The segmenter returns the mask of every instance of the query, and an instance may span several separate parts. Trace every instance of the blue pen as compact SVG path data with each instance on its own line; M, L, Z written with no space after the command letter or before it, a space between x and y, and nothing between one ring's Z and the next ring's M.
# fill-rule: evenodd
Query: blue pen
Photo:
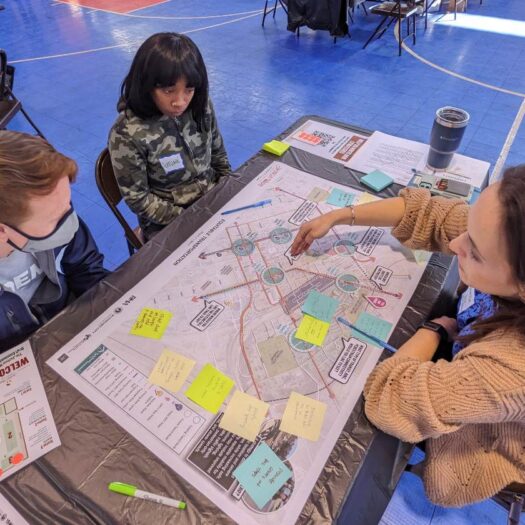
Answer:
M271 199L267 199L267 200L260 201L249 205L234 209L225 211L220 214L222 215L226 215L241 211L252 208L261 207L267 204L271 204L272 200Z
M365 336L376 343L380 346L394 353L398 350L386 342L378 338L363 331L341 317L337 317L337 321L351 329L356 331L360 333L361 335Z

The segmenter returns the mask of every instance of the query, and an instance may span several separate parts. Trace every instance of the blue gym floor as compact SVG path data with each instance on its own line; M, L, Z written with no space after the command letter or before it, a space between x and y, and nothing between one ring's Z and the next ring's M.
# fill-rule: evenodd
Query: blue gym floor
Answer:
M284 11L278 10L275 20L267 17L265 29L260 28L264 0L168 0L162 4L123 15L43 0L0 0L6 9L0 12L0 48L6 49L10 62L17 66L14 91L45 135L59 150L77 160L80 175L73 189L74 206L90 227L112 270L129 257L122 231L99 194L94 179L95 159L105 146L108 132L116 116L116 105L120 84L140 43L150 34L161 31L187 32L201 48L209 72L211 93L232 165L237 168L264 144L304 114L316 114L426 143L436 107L455 104L468 110L472 118L462 143L461 153L497 164L510 165L525 163L525 125L520 126L525 108L525 8L523 0L470 0L468 13L444 17L432 16L427 31L419 19L417 44L399 58L392 28L380 39L361 49L379 18L356 10L350 38L338 39L335 45L327 33L302 29L299 38L287 31ZM384 525L423 525L506 524L506 513L490 500L461 510L436 507L426 500L420 480L405 474L382 521ZM11 122L10 129L30 130L20 117ZM134 216L124 208L126 217L135 225Z

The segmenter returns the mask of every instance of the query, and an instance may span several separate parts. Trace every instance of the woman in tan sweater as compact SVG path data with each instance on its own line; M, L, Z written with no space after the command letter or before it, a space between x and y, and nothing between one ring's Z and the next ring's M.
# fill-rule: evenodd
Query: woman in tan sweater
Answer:
M300 229L292 247L292 256L306 250L314 240L324 236L335 224L391 226L393 235L407 247L457 254L461 280L495 305L489 313L484 306L467 305L480 314L462 329L457 337L457 320L445 317L432 320L443 327L459 348L451 362L443 359L431 362L442 337L433 330L421 328L390 358L380 363L370 375L364 389L366 415L378 428L402 440L415 443L426 440L426 456L423 476L427 495L432 502L446 506L461 506L490 497L512 482L525 483L525 165L507 170L501 181L486 188L471 208L461 201L430 196L427 190L403 189L398 197L333 211L304 224Z

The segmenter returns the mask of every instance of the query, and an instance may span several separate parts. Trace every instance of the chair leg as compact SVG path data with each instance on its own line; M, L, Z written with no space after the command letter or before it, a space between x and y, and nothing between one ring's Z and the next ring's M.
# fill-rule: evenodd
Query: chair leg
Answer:
M26 119L33 128L37 133L39 136L45 140L47 140L46 138L27 113L23 108L21 104L20 109L20 110Z
M131 256L133 255L135 250L133 246L127 238L126 238L129 254Z
M380 30L386 21L388 17L385 16L378 25L375 30L364 45L363 48L364 50L367 46L373 39Z
M265 19L267 15L267 12L268 0L266 0L264 9L262 23L262 27L264 27Z
M273 10L273 19L275 19L277 6L278 0L275 0L275 2Z
M413 45L417 44L416 43L416 15L415 15L412 17L413 21Z
M401 56L401 52L403 48L401 46L402 39L401 36L401 26L402 24L400 19L399 21L399 25L398 23L397 28L398 34L397 32L398 40L398 44L397 42L399 49L399 56Z

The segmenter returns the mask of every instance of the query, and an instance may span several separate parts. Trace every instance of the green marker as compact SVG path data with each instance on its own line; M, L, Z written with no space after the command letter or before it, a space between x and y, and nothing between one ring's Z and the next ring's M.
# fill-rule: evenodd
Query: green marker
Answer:
M108 485L108 490L127 496L134 497L162 504L180 509L186 509L186 503L184 502L151 493L137 489L135 486L119 482L113 482Z

